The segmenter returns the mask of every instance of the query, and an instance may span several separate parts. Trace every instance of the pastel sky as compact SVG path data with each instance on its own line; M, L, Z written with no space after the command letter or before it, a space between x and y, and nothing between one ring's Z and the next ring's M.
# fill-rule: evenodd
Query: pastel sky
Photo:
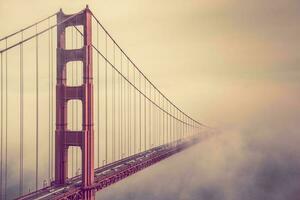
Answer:
M136 0L122 1L78 1L56 0L44 2L35 0L23 1L12 0L0 2L0 21L1 25L0 32L3 36L52 13L61 8L67 13L73 13L83 8L88 3L90 7L120 44L140 67L161 90L183 109L202 122L215 126L225 126L239 118L269 104L274 101L284 101L288 104L299 96L299 54L300 42L299 35L300 31L299 22L300 16L299 12L300 4L298 0L256 0L250 1L228 0L203 1L191 0L140 1ZM230 115L233 120L224 120L224 116Z

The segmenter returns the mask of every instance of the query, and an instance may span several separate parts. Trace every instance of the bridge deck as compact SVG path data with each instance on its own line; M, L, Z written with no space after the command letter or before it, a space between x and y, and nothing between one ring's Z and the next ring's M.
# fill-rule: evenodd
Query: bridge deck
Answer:
M95 183L89 188L85 188L88 190L93 190L97 191L102 189L135 173L151 165L176 153L183 150L200 141L199 137L193 138L183 141L179 141L171 144L159 146L143 152L134 155L95 169ZM68 184L61 186L50 186L37 191L26 195L17 199L24 200L30 200L34 199L39 200L77 199L81 199L83 196L83 192L81 186L81 176L78 176L68 179Z

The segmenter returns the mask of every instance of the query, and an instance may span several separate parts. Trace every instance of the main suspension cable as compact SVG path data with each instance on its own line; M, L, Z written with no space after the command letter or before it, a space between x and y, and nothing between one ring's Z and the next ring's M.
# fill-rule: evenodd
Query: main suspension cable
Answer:
M42 19L35 23L30 25L15 32L6 36L1 38L0 41L0 42L9 38L15 35L23 32L43 22L50 19L51 18L57 15L58 12L57 12L53 14L43 19Z
M165 110L164 110L159 106L150 98L135 86L133 84L127 77L112 64L97 48L93 45L92 46L97 53L116 71L123 79L133 87L140 93L145 97L155 106L159 109L166 113L166 114L171 115L173 118L177 118L175 116L169 113ZM150 88L154 86L148 81ZM168 101L173 107L177 109L176 106L175 106ZM79 31L80 34L82 34L79 30L75 27L77 31ZM206 127L208 126L202 125L200 126L204 126ZM158 91L155 87L154 89ZM125 94L124 96L124 101L125 99ZM191 124L188 125L192 126ZM123 56L123 53L122 54Z
M0 53L6 52L7 51L28 41L35 38L40 35L47 32L47 31L56 27L60 25L65 23L75 17L83 12L83 10L79 12L73 15L72 15L59 23L58 23L47 28L39 32L37 32L33 35L28 37L27 38L22 40L22 41L15 43L9 46L7 46L7 43L5 49L0 50ZM37 26L37 24L34 25ZM7 37L6 40L8 39Z
M110 38L116 45L124 55L132 64L138 71L154 88L155 89L173 106L189 118L196 122L197 122L198 125L208 127L206 128L211 128L203 124L198 122L193 119L188 115L186 114L173 103L153 84L145 75L136 65L129 57L125 52L117 43L114 39L108 32L105 27L104 27L93 13L92 12L92 16Z

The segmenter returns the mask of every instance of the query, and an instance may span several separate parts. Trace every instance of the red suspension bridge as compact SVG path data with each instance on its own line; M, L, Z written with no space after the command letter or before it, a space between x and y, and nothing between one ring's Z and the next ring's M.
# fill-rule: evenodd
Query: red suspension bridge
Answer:
M94 199L95 192L131 175L200 141L212 133L211 129L193 119L174 104L149 80L116 42L91 11L87 8L75 14L67 15L60 11L21 30L0 39L1 69L0 73L1 95L0 103L1 114L0 119L1 131L0 154L1 158L0 169L0 199Z

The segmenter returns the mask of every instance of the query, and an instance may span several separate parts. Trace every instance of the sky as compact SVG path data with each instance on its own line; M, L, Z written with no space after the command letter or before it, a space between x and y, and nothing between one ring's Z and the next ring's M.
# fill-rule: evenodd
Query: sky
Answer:
M61 7L66 13L76 12L89 4L90 8L98 17L113 36L151 80L172 100L184 110L200 121L215 126L224 126L235 122L236 118L246 117L254 108L267 106L268 102L278 100L283 94L289 96L291 100L297 94L299 77L299 70L297 66L299 59L298 51L299 47L299 28L297 24L299 17L299 2L295 0L283 1L257 1L245 2L233 0L199 1L172 1L168 0L164 1L97 1L49 1L45 7L44 2L36 1L13 1L4 1L0 4L1 18L1 35L6 35L24 26L55 12ZM219 117L221 113L228 113L233 116L227 119ZM25 10L21 21L19 13ZM239 109L246 109L242 114ZM6 23L8 18L11 23Z
M299 95L300 83L300 54L300 28L299 24L300 14L300 2L296 0L254 0L250 1L228 0L169 0L159 1L155 0L97 1L64 0L40 1L0 0L0 37L4 36L53 13L61 8L67 13L74 13L84 8L86 3L121 46L155 85L178 106L199 121L222 130L222 136L210 140L205 144L197 146L146 171L145 175L140 174L103 192L103 199L112 198L116 191L133 199L141 199L146 192L145 188L149 189L157 199L194 199L184 197L185 193L173 194L180 188L185 188L191 194L195 194L197 199L268 199L293 199L294 189L300 183L292 177L286 181L285 177L290 177L289 170L299 178L299 149L295 141L299 141L299 135L295 130L300 128L297 121L300 111ZM152 187L158 177L165 176L169 179L184 177L187 166L182 161L195 163L190 171L196 172L195 178L186 181L185 187L176 181L173 187L167 187L165 192L158 187ZM267 180L264 184L271 184L271 190L263 190L264 186L259 187L257 183L260 179ZM277 178L274 188L268 174L273 165L275 173L269 176ZM149 184L136 193L134 188L142 182ZM172 167L177 174L167 174L165 170ZM249 190L240 191L239 183ZM196 151L199 159L190 158ZM292 189L289 190L283 182L288 182ZM211 197L202 196L213 191ZM227 185L220 181L228 181L233 184ZM212 168L204 165L206 160ZM216 170L218 175L213 174L211 170ZM203 153L213 151L213 155ZM242 175L241 182L237 181ZM155 199L151 195L148 199Z

